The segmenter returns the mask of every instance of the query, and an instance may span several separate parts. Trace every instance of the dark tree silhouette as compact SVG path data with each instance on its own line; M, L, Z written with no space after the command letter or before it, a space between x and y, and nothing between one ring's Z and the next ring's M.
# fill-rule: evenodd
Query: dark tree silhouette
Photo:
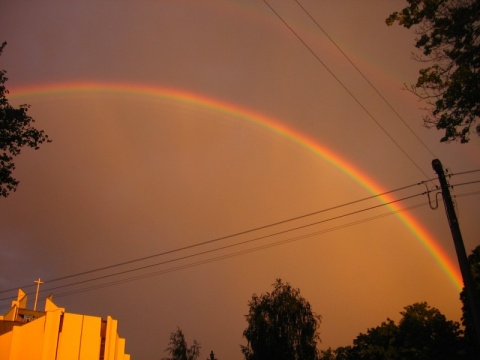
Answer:
M171 333L169 345L165 351L171 356L162 360L196 360L199 356L201 347L199 343L195 340L192 346L188 347L183 331L178 327L177 330Z
M15 169L15 165L13 161L14 157L20 154L22 147L27 146L31 148L38 149L40 144L50 141L43 130L38 130L32 126L34 120L26 114L30 106L26 105L20 105L17 109L11 106L6 96L9 93L4 84L8 80L5 70L0 70L0 196L6 197L12 192L16 190L19 182L12 174ZM0 47L0 56L6 44L6 42L3 42Z
M465 289L463 289L460 294L460 298L462 302L462 323L465 328L465 339L471 350L473 350L474 346L473 323L466 297ZM474 291L476 294L476 300L480 299L480 246L477 246L468 257L468 261L470 266L473 281L474 285ZM477 309L480 309L480 303L476 303Z
M457 354L462 348L462 338L458 323L448 320L438 309L430 307L426 302L406 306L401 313L402 317L397 325L393 320L388 319L379 326L374 328L368 329L366 333L359 334L354 340L352 346L340 347L334 350L329 350L322 352L321 360L373 360L408 359L425 359L440 360L465 359Z
M431 359L454 359L460 347L460 337L461 333L457 322L449 321L438 309L430 307L426 302L421 302L405 307L405 311L401 312L403 316L398 325L397 344L401 358L414 359L418 358Z
M396 345L396 339L398 332L398 328L392 320L388 319L379 326L374 328L368 329L366 334L360 333L354 341L352 349L346 352L348 355L347 359L393 359L398 357L398 351Z
M395 22L407 28L413 27L416 31L417 36L415 46L422 51L422 55L415 56L416 59L431 66L421 69L416 84L409 87L413 92L426 101L429 106L429 113L424 118L424 123L427 127L433 126L446 132L440 141L447 141L458 140L463 143L469 142L471 127L479 120L480 112L480 0L407 0L409 5L402 10L391 14L386 21L389 26ZM480 124L475 127L476 134L480 135Z
M260 296L254 295L249 303L249 312L246 316L248 324L242 335L248 340L247 346L241 346L242 352L247 360L264 360L268 359L285 360L317 360L319 355L316 342L320 340L318 332L321 318L313 312L309 303L300 295L300 291L277 279L273 285L274 289L271 293L267 293Z
M215 358L214 352L212 350L211 352L208 359L206 360L217 360L219 359Z

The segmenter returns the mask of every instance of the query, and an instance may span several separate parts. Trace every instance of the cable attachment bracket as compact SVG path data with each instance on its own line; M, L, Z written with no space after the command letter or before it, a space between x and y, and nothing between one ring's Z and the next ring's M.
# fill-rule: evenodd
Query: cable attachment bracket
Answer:
M442 194L440 189L438 185L437 186L436 184L434 189L429 189L428 184L427 182L423 182L426 188L426 193L428 198L430 209L434 210L438 209L439 205L439 198ZM434 192L436 196L432 199L431 195L430 194Z

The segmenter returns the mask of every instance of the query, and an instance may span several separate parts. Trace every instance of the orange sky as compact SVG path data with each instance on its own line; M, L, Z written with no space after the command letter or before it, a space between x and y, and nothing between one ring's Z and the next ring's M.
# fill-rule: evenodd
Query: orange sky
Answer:
M168 88L195 94L265 116L304 135L356 167L378 187L388 191L437 177L431 167L432 151L453 174L480 168L478 137L467 145L438 143L442 133L422 127L422 103L402 89L403 83L415 81L419 65L409 58L413 49L413 34L402 28L385 26L384 18L404 5L404 1L371 1L301 2L393 106L415 133L415 137L293 1L269 1L319 57L315 58L262 1L142 1L87 3L82 1L8 2L1 11L2 39L9 42L0 59L0 68L7 69L13 104L30 103L30 114L54 141L37 151L25 150L16 161L20 187L14 195L0 201L0 291L30 284L39 277L45 280L43 300L54 287L140 267L147 268L96 281L52 290L56 303L71 312L103 316L110 315L119 320L119 330L133 359L159 359L168 344L169 334L179 326L191 343L195 339L202 344L202 359L213 350L218 359L239 359L248 301L254 293L268 292L277 277L296 286L322 317L321 349L350 344L354 337L388 318L397 319L403 307L424 300L453 320L460 320L459 293L440 265L397 216L381 216L391 211L384 206L349 216L344 215L381 204L377 198L294 221L85 276L49 283L48 280L183 248L368 197L373 194L356 179L289 138L235 115L181 101L126 93L94 92L25 93L15 96L15 89L87 82ZM397 204L401 208L419 206L407 212L426 229L456 264L456 258L442 202L436 211L431 210L424 195ZM478 245L478 195L465 195L479 190L478 183L453 188L467 253ZM395 200L425 192L423 184L391 195ZM452 176L452 185L479 180L479 173ZM85 292L90 287L134 278L138 279ZM2 299L16 295L14 291L0 294ZM297 231L292 229L316 222L320 223ZM380 129L373 116L397 144ZM4 311L10 301L0 301Z

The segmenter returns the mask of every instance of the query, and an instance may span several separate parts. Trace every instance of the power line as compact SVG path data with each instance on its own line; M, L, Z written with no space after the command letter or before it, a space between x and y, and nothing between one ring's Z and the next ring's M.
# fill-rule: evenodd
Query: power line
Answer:
M430 178L419 165L415 161L380 123L368 110L359 100L347 87L335 74L320 58L313 50L300 36L281 16L266 0L262 0L269 8L280 20L297 38L315 58L327 71L341 86L351 97L378 126L382 131L397 147L410 161L426 178Z
M57 294L54 297L61 297L112 286L151 277L182 270L226 259L278 246L331 232L340 230L367 222L376 220L427 205L428 201L405 208L399 209L348 223L306 234L266 244L260 246L214 257L187 264L177 266L137 276L116 280L101 284L93 285L86 288L76 289L63 293ZM206 254L247 243L261 239L258 238L227 246L175 259L161 263L164 264L178 261ZM123 274L147 268L152 266L142 267L143 268L134 269L98 278L42 290L41 292L45 292L76 285L109 277ZM0 300L6 300L12 298L5 298ZM423 195L422 193L415 196Z
M448 174L448 176L462 175L469 174L473 173L480 172L480 169L474 169L476 170L462 171L464 172L454 173Z
M480 193L480 191L473 191L475 192L471 192L458 194L455 195L455 198L465 197L475 195L479 195Z
M56 295L56 297L65 296L82 292L115 285L146 278L161 275L194 267L222 260L274 247L301 240L311 237L339 230L366 222L378 219L422 206L429 204L427 203L417 204L406 209L402 209L382 214L369 218L357 221L331 228L295 237L256 247L212 258L159 271L130 278L118 280L114 282L102 284L84 289L73 290L70 292Z
M123 279L115 280L106 283L94 285L84 288L71 290L64 293L56 294L56 297L60 297L98 289L150 277L190 268L254 252L289 243L335 231L402 212L411 210L428 204L430 203L427 202L400 209L343 224L329 228L277 241L247 249L206 259L153 272ZM161 262L118 272L80 281L66 284L42 290L41 292L50 291L117 276L123 275L134 272L193 258L255 242L297 230L361 213L398 202L410 199L427 194L432 191L428 190L427 191L413 195L408 196L388 202L354 211L319 221L247 240L184 256L179 257ZM459 194L455 197L464 197L480 194L480 191ZM381 194L389 193L409 188L416 185L410 185L383 193ZM462 183L460 183L454 186L467 185L480 182L480 180ZM13 299L12 297L0 299L1 301ZM364 199L377 197L380 195L375 195ZM363 200L349 202L350 204L358 202ZM466 173L477 172L475 171L467 171ZM341 205L332 208L338 208L343 206ZM9 291L4 289L2 292ZM420 185L425 182L416 184Z
M476 180L472 181L464 182L462 183L450 184L450 187L458 187L468 185L479 183L480 183L480 180Z
M57 294L56 297L66 296L78 293L120 284L153 276L160 275L193 267L261 250L273 247L315 236L335 231L402 212L411 210L429 204L429 202L423 203L377 215L367 218L354 221L348 223L306 234L282 240L240 251L211 258L150 273L124 279L116 280L102 284L96 285L81 289L75 289L65 293ZM401 201L424 195L431 191L427 191L378 205L362 209L327 219L263 236L208 250L172 259L158 263L118 272L90 279L80 281L42 290L44 292L82 284L107 278L117 276L158 266L176 262L232 248L290 232L353 215ZM480 194L480 191L458 194L457 197L463 197ZM469 182L464 184L476 183L480 182L480 181ZM1 300L10 300L12 297L0 299ZM410 185L399 189L403 189L411 187Z
M62 288L81 284L121 275L150 268L200 256L250 243L258 242L258 241L307 228L313 226L337 220L378 208L424 195L428 192L423 192L390 201L388 202L365 208L332 217L292 228L261 236L216 248L195 253L157 263L134 268L105 275L100 276L93 278L49 288L44 288L41 292L51 291ZM343 228L343 224L334 228ZM363 221L361 220L353 223L357 224ZM2 300L7 300L12 298L3 298ZM84 272L80 274L85 274L89 272ZM62 278L66 279L67 277Z
M201 242L154 254L130 260L109 265L81 272L60 277L52 279L45 280L46 282L51 283L76 277L114 268L139 262L154 258L179 252L218 242L272 227L288 223L294 221L335 210L377 198L379 198L423 184L424 181L421 182L404 186L378 194L373 195L334 206L306 214L298 216L242 231ZM16 290L18 288L11 288L13 289L0 290L0 293L3 293ZM25 289L35 286L31 284L27 284L19 287Z
M240 232L226 236L206 241L160 253L107 266L90 270L83 272L53 279L46 281L51 282L58 281L89 274L96 272L113 268L142 261L156 257L165 255L201 246L245 234L299 219L321 213L322 212L331 210L356 203L362 201L390 193L391 192L385 192L387 193L376 195L331 208L293 218L259 227ZM422 171L394 139L381 126L378 122L339 79L336 76L321 60L313 51L285 21L280 16L266 1L264 1L267 5L297 37L310 51L315 57L329 72L363 109L380 127L391 139L421 171ZM0 293L15 290L15 289L1 290ZM33 286L29 284L24 286L26 288Z
M381 93L351 59L342 49L336 42L325 30L314 18L302 4L298 0L294 0L298 5L305 13L315 24L337 49L364 79L377 94L386 104L401 121L423 146L430 154L434 158L438 158L432 151L420 138L413 130L385 97Z

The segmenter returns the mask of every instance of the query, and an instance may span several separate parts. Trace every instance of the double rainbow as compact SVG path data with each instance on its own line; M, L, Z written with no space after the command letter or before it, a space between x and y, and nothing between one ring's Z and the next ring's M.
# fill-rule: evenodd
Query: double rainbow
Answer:
M346 160L310 137L280 122L280 121L241 107L198 94L182 90L138 84L126 83L71 82L65 83L44 84L24 86L10 91L10 98L23 102L28 98L77 95L85 94L89 96L97 94L107 95L137 96L189 104L247 121L277 134L308 150L337 168L360 184L373 194L384 194L384 190L370 178ZM392 202L389 207L393 212L397 212L398 217L415 237L431 255L442 269L459 292L463 286L463 281L457 266L428 232L414 217L405 212L400 212L399 206ZM393 199L388 194L380 195L381 202L390 203Z

